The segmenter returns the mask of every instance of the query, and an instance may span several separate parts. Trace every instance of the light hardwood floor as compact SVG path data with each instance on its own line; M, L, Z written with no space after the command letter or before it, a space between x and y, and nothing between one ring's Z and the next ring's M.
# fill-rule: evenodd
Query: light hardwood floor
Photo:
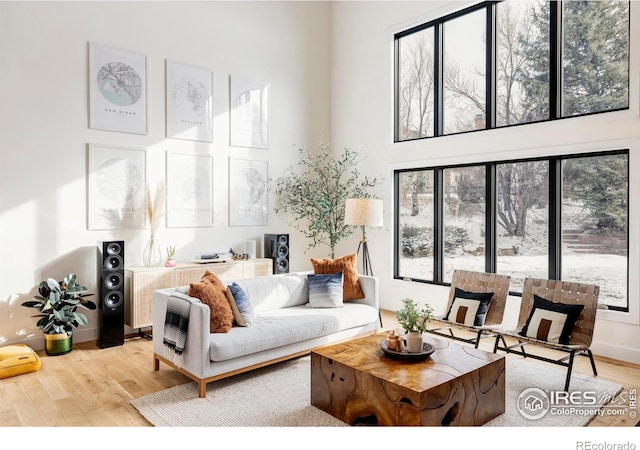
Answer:
M65 356L45 357L43 351L38 352L42 357L43 363L40 371L6 379L0 381L0 424L5 427L40 426L61 426L140 427L149 426L145 419L130 405L129 400L191 381L162 363L158 372L153 371L151 341L141 338L126 339L125 345L106 349L97 348L95 342L74 344L73 351ZM640 366L600 357L596 357L596 362L600 377L622 384L626 388L640 388ZM638 420L627 417L611 417L603 416L593 420L589 426L634 426ZM382 315L385 330L398 328L394 313L383 310ZM592 375L587 358L579 357L574 372ZM493 339L485 339L480 346L483 350L492 351Z

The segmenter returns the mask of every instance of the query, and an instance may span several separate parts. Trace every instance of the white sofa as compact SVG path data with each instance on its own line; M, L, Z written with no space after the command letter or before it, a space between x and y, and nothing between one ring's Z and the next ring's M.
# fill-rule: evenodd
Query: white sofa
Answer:
M308 306L307 273L295 273L245 279L235 281L247 294L255 312L255 318L248 327L235 326L227 333L209 333L210 308L197 299L185 295L189 287L161 289L153 293L153 335L154 369L159 370L160 360L199 383L199 397L206 397L206 383L263 366L309 353L313 348L372 333L378 329L379 317L379 291L377 278L360 275L359 281L365 295L364 299L344 301L344 307L330 308L312 308ZM180 356L163 344L164 331L167 303L171 295L181 295L191 301L189 322L184 352Z

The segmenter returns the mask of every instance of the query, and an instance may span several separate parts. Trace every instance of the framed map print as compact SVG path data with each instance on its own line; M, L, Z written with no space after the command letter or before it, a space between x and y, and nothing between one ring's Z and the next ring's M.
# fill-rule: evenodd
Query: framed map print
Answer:
M144 228L146 224L146 153L145 149L117 147L93 144L89 144L88 155L88 230L102 230L132 228Z
M148 101L147 57L140 53L123 50L93 43L89 43L89 94L90 98L89 127L95 129L142 134L148 134L148 121L147 117Z
M167 152L166 156L167 200L167 211L166 223L167 227L202 227L214 225L213 193L213 159L211 155L181 154Z
M166 65L166 137L198 141L213 142L213 72L210 70L167 60Z
M233 75L230 78L230 145L235 146L269 149L269 85L261 82L247 80Z
M249 160L230 158L229 175L229 226L252 226L268 224L268 208L267 204L268 186L268 161Z

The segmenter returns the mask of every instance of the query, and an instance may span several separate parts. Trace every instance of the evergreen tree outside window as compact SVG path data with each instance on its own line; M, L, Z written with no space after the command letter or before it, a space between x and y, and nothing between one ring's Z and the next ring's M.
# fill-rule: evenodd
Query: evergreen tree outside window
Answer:
M628 58L629 38L629 3L621 1L569 1L563 3L563 66L562 113L563 117L613 110L628 107L629 70Z

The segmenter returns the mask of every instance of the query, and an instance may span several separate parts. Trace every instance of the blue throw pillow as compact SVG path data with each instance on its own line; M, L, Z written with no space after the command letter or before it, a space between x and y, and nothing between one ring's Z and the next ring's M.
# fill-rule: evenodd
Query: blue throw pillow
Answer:
M251 303L246 292L236 283L234 281L229 287L230 289L238 309L245 323L249 324L254 320L255 314Z
M344 306L343 301L343 272L340 271L335 274L309 274L308 279L309 301L308 306L316 308L331 308Z

